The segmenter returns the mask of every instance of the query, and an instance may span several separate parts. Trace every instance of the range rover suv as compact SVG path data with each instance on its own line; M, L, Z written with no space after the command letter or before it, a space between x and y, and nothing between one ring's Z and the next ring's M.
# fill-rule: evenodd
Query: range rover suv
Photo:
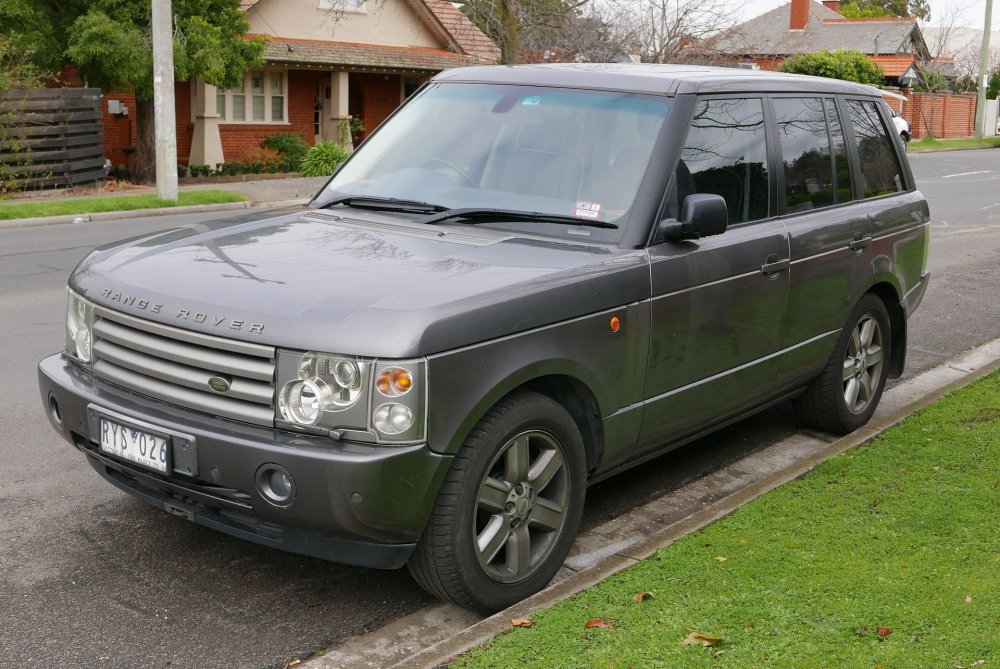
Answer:
M69 277L65 350L39 363L40 392L54 427L109 482L143 501L199 524L265 545L353 565L408 569L429 592L467 607L496 611L546 586L564 559L578 530L587 486L778 402L793 399L805 424L841 434L866 424L887 381L903 371L908 319L926 292L929 217L888 112L874 88L828 79L700 67L592 64L467 68L442 72L416 93L343 164L307 207L167 231L97 249Z

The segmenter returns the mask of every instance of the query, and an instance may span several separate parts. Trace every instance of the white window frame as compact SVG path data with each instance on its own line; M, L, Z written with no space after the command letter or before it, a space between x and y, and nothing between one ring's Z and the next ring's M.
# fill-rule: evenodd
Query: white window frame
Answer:
M289 83L288 70L273 68L260 68L245 72L243 87L245 120L234 120L233 111L233 99L234 91L230 89L218 89L219 93L225 93L225 114L220 120L220 125L265 125L286 126L290 125L288 112L289 96ZM253 75L258 73L263 74L264 106L264 120L253 120L253 99L254 95L251 90L251 79ZM282 78L282 119L273 121L272 110L272 97L278 97L271 92L271 79L273 74L280 74Z

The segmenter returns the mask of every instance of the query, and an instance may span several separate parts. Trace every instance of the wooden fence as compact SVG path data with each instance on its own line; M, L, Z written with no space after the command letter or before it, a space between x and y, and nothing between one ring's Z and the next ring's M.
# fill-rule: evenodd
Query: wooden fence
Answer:
M43 89L10 90L0 97L0 169L13 176L13 183L19 189L67 186L96 181L104 177L104 158L101 90L91 88L69 88Z

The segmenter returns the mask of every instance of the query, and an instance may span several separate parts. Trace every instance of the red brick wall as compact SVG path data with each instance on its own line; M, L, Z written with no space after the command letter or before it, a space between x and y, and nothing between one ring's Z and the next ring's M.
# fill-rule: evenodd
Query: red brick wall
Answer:
M360 99L361 107L360 115L356 109L349 110L352 115L359 114L364 122L366 136L370 133L396 109L402 103L402 92L401 79L399 75L391 75L352 73L350 77Z
M104 146L105 156L111 160L114 167L124 165L130 168L134 168L134 149L137 144L136 119L136 100L134 94L128 93L107 92L103 94L102 106L104 130ZM109 114L108 103L112 100L121 101L128 109L128 116ZM133 153L127 153L125 149L132 149Z
M927 135L932 135L939 138L956 138L974 136L976 95L972 94L930 93L913 93L903 105L903 116L910 124L913 138L918 139Z

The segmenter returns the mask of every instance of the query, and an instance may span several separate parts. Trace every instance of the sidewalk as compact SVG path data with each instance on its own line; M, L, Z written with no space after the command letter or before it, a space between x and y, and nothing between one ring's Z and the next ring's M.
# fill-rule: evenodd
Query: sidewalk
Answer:
M295 177L284 179L266 179L240 182L210 183L180 186L178 191L223 190L239 194L246 198L245 202L156 209L142 209L123 211L13 219L0 222L0 228L70 223L81 217L84 221L109 220L159 215L171 215L204 211L221 211L254 207L267 207L300 204L306 204L326 181L328 177ZM72 200L85 201L91 198L151 194L157 193L154 186L112 192L97 192L85 195L74 194L61 190L35 193L28 197L0 201L0 208L11 205L62 200Z

